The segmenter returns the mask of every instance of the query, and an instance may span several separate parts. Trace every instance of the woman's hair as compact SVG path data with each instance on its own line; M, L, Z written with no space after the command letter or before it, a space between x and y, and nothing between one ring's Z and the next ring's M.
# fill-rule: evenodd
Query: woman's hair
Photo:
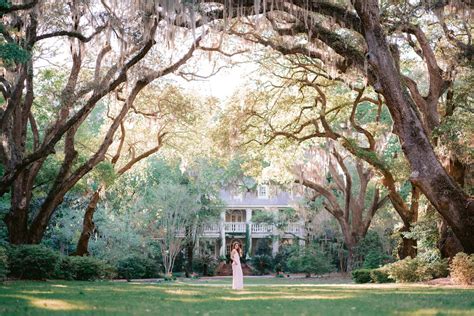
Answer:
M235 246L238 245L238 250L236 251L238 251L240 256L242 256L242 250L239 242L234 242L232 246L232 250L235 250Z

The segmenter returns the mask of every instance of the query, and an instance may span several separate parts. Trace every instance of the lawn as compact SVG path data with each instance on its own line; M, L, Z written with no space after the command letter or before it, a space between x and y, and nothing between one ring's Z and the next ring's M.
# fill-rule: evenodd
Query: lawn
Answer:
M82 282L51 281L47 282L9 282L0 285L0 315L49 315L53 314L110 315L339 315L375 315L398 314L438 315L443 314L474 315L474 289L444 288L421 285L394 285L321 284L319 280L249 279L245 290L238 293L229 288L230 279L213 280L179 281L168 283Z

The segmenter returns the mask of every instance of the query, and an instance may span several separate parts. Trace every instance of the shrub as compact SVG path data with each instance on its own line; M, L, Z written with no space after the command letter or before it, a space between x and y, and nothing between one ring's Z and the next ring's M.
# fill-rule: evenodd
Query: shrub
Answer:
M42 245L19 245L11 248L9 255L8 265L10 268L10 274L14 277L24 279L46 279L52 276L56 269L56 266L60 257L58 253Z
M99 279L108 278L112 278L114 275L114 270L105 262L96 258L87 256L83 257L78 256L68 257L65 256L61 258L54 275L55 278L71 280L87 280L89 281Z
M370 278L373 283L390 283L395 281L389 276L389 275L387 270L383 268L380 268L376 269L370 270Z
M461 253L456 254L453 259L449 267L451 277L454 282L458 284L469 285L474 283L474 254L468 255L464 253L460 252Z
M72 258L75 276L75 280L94 280L107 277L107 270L110 268L107 263L98 259L88 256L83 257L74 257Z
M267 255L256 255L251 258L251 264L253 268L257 271L257 273L261 275L266 274L271 271L272 267L272 257Z
M0 281L5 280L8 273L8 258L6 249L2 247L0 247Z
M143 278L146 274L146 267L147 263L145 258L134 256L130 256L118 261L117 266L117 272L119 278L123 278L128 280L133 279L138 279Z
M428 265L428 269L433 278L443 278L448 276L449 274L449 270L448 259L441 259L443 260L439 260L429 263Z
M214 272L217 267L219 262L218 261L215 257L209 254L204 254L197 257L193 260L193 271L205 276L210 276L214 275Z
M371 280L371 271L373 270L367 269L357 269L352 271L352 279L357 283L369 283Z
M389 276L397 282L401 283L425 281L438 277L446 276L447 272L447 260L439 260L431 262L428 262L420 258L412 258L408 257L404 259L385 266L388 272Z
M159 275L162 269L161 259L155 258L154 259L150 258L146 258L143 262L145 266L145 273L144 278L157 278Z
M289 271L288 265L287 264L290 257L298 250L297 246L287 245L283 245L273 259L273 265L276 267L274 268L279 267L279 268L281 272L285 271Z
M53 277L55 279L74 280L75 278L74 268L73 266L74 264L73 257L66 256L62 256L59 261L59 262L56 267Z
M420 264L420 260L414 258L408 257L393 263L386 266L386 268L389 273L390 277L394 279L396 282L400 283L415 282L429 280L431 277L426 266Z
M385 253L381 237L377 232L373 230L369 230L363 239L358 242L358 244L354 250L354 258L352 268L357 268L361 267L367 269L372 269L377 268L391 260L391 257Z
M334 270L334 267L326 253L319 251L313 247L309 247L301 251L297 251L292 254L288 261L288 267L291 272L295 272L306 273L308 277L312 274L322 274L330 272Z
M368 269L374 269L379 267L385 263L387 261L391 258L382 251L378 250L370 250L365 256L362 266L363 268Z
M260 256L271 256L272 254L271 239L269 238L259 238L261 239L257 239L257 242L255 248L255 255Z

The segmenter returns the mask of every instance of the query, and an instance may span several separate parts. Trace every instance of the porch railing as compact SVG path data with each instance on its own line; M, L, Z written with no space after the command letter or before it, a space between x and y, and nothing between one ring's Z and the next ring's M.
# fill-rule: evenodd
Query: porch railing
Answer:
M252 222L251 227L252 233L259 234L269 234L273 233L277 231L277 229L274 225L262 223L257 224ZM225 232L246 233L246 222L225 222L224 225ZM288 233L297 235L303 233L303 228L301 224L295 223L291 223L282 230ZM205 226L203 232L209 234L214 234L220 232L220 225L217 223L213 224L209 224Z
M275 227L274 225L269 224L265 224L259 223L261 224L252 224L252 233L271 233L274 231Z
M241 233L242 232L246 232L246 223L244 222L226 222L225 225L225 232L237 232Z

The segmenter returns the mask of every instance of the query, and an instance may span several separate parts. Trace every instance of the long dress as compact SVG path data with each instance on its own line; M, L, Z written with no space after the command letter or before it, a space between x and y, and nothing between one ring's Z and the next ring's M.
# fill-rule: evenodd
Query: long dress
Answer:
M243 274L240 262L240 257L238 252L234 250L233 250L231 255L232 263L232 270L233 274L232 285L232 289L238 290L243 289Z

